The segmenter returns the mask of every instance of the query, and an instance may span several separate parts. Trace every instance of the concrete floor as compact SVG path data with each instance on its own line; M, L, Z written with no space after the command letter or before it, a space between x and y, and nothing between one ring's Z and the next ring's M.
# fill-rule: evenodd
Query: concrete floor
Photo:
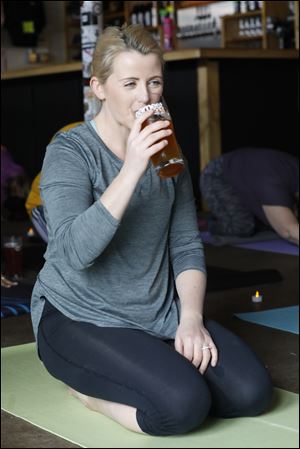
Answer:
M243 338L262 359L269 370L273 380L274 386L297 393L299 380L298 360L299 348L297 335L245 322L233 316L234 313L261 310L298 304L299 291L298 276L298 257L229 247L214 247L210 245L205 245L205 250L207 265L223 267L241 270L253 270L270 268L277 269L283 277L283 281L275 283L207 293L205 308L205 313L207 317L217 320ZM2 411L1 430L1 448L64 448L79 447ZM17 345L34 341L29 315L18 316L1 320L1 333L2 347ZM28 280L33 280L36 274L36 270L41 262L41 246L36 243L34 259L30 267L30 257L27 261L29 265L26 274ZM252 304L251 297L257 287L263 295L263 302L259 304ZM19 224L7 224L1 229L5 232L17 233L21 229Z

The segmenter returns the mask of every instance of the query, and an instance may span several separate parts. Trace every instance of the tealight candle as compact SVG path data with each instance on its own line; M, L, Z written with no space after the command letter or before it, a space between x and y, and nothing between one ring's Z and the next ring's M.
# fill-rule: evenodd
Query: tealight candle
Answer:
M253 302L257 303L262 302L262 297L259 292L260 291L256 291L256 294L252 296L252 302Z

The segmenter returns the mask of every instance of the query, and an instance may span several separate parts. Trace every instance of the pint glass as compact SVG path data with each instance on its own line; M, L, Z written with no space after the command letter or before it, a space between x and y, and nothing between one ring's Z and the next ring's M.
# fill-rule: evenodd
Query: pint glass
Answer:
M168 144L164 148L153 155L151 159L157 173L162 178L167 178L175 176L181 172L184 168L184 163L180 148L177 142L172 121L170 114L164 101L162 99L162 102L150 104L140 109L136 112L136 117L141 116L145 111L153 110L154 112L148 119L143 122L142 129L156 121L163 120L169 120L170 122L169 128L172 129L173 133L161 140L167 140Z
M22 277L23 265L23 245L22 238L18 236L13 236L9 237L4 237L4 271L8 278L13 280L17 280Z

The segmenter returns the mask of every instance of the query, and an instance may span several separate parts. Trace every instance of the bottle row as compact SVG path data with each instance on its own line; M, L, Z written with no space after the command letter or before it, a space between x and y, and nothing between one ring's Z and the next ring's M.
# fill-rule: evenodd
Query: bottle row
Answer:
M135 6L132 11L130 18L131 24L141 24L145 26L154 27L158 26L157 25L157 11L155 7L150 4L145 4L147 5L143 5Z
M263 2L261 1L235 1L234 3L235 13L243 13L253 11L257 11L262 9L262 6Z

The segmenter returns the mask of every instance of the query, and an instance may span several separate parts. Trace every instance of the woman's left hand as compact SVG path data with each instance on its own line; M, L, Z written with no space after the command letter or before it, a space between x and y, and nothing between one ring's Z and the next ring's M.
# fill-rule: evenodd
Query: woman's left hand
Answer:
M203 324L201 317L191 312L183 317L182 317L176 333L175 342L175 350L191 361L196 368L203 374L210 362L212 367L216 366L218 358L218 351L209 333Z

